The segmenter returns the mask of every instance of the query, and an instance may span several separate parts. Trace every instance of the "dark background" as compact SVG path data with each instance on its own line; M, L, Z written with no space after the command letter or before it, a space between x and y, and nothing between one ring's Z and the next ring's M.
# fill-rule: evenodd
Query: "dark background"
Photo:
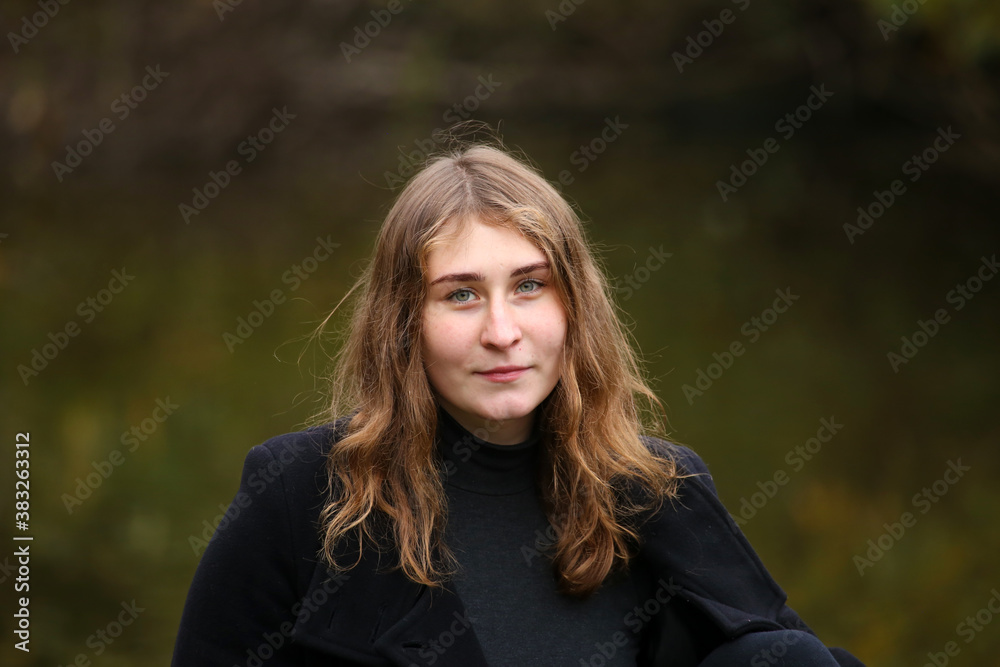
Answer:
M3 664L69 664L79 655L106 665L167 664L187 587L198 561L197 540L234 496L245 451L271 436L299 428L315 412L341 317L321 344L307 337L357 277L398 184L390 175L460 113L489 123L542 169L576 205L600 250L657 392L669 407L673 437L695 448L710 465L723 499L761 555L796 609L827 643L845 645L870 665L919 665L952 640L959 650L949 665L984 665L996 658L1000 619L972 634L959 624L985 607L1000 585L998 568L997 333L1000 281L990 280L959 311L952 292L997 253L999 6L969 1L895 4L898 29L886 30L895 3L870 0L765 3L623 2L551 2L408 2L386 15L386 3L245 0L219 15L221 2L75 2L59 6L29 40L23 19L42 11L36 2L5 2L0 77L0 326L4 533L31 535L31 655L12 649L12 602L3 604ZM14 528L14 433L31 433L31 530ZM724 202L716 185L772 137L780 147ZM180 210L232 159L241 170L187 223ZM275 108L295 116L250 163L238 146L268 124ZM861 236L844 230L898 178L905 189ZM913 182L904 165L949 129L960 136ZM797 470L786 454L816 435L823 417L843 427ZM833 93L789 138L774 125L808 101L813 86ZM940 308L947 318L905 364L888 359ZM239 345L225 340L276 289L286 298ZM132 600L144 611L111 644L93 640ZM786 288L800 298L758 335L749 328ZM149 67L169 73L122 117L120 97L142 83ZM913 499L959 461L970 469L931 501ZM392 16L349 61L342 47L375 18ZM609 118L622 129L592 162L577 151L599 137ZM101 138L71 172L52 166L89 137ZM302 265L319 237L340 245L327 261ZM4 601L14 598L10 545L0 554ZM96 489L80 488L116 451L118 463ZM684 394L700 371L717 376L702 395ZM745 351L723 370L712 362L738 340ZM104 293L116 270L135 277L118 294ZM897 539L885 533L906 511L914 520ZM122 436L145 423L148 432L130 452ZM178 406L161 424L151 419L158 400ZM315 269L294 290L294 265ZM100 313L78 308L90 298L107 300ZM653 271L652 248L672 255ZM79 333L54 344L72 321Z

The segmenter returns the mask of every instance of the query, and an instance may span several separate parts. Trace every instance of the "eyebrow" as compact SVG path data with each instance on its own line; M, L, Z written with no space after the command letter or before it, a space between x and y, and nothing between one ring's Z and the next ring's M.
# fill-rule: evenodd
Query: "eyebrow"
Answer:
M485 278L482 274L470 272L448 274L435 279L428 285L432 286L444 282L484 282ZM550 268L548 261L543 261L514 269L510 275L511 278L528 274L537 270Z

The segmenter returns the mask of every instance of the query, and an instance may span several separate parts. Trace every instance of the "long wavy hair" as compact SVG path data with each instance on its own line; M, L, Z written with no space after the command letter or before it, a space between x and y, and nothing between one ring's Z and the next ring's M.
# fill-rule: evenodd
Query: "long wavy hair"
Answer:
M638 516L677 494L678 471L669 455L648 449L639 435L663 433L663 406L648 385L610 295L609 283L584 235L580 220L569 203L526 161L501 146L468 142L429 159L400 192L381 226L371 260L344 300L357 293L348 328L330 376L331 399L320 418L329 422L350 413L349 424L328 455L330 494L321 515L322 557L333 570L348 570L359 562L364 545L398 554L398 566L413 581L437 588L454 572L455 560L443 538L448 508L435 440L437 407L422 359L422 314L428 253L444 236L443 228L453 220L458 227L473 220L518 231L544 253L551 267L552 282L568 318L561 378L538 410L543 449L538 489L557 540L548 550L561 592L583 598L597 590L609 574L626 567L639 543ZM351 563L341 547L356 543L357 560Z

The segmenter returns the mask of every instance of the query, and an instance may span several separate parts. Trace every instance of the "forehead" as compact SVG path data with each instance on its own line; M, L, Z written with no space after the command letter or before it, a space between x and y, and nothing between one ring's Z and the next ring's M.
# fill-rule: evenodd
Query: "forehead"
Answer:
M425 261L428 274L446 268L450 268L457 264L472 262L483 265L495 265L502 266L508 263L528 259L544 259L544 253L518 230L510 227L486 223L477 218L461 221L449 220L428 244L425 254Z

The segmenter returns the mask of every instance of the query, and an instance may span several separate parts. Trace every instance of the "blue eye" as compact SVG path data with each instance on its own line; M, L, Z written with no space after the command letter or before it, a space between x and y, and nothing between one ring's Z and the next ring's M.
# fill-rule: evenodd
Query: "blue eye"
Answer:
M534 284L536 286L535 289L530 290L526 291L522 291L522 293L530 293L536 291L541 288L545 284L540 281L536 279L528 279L518 285L518 289L526 285Z
M515 289L518 294L532 294L544 287L545 283L537 279L526 279L517 285ZM451 300L457 303L471 303L474 294L473 290L466 288L460 288L448 295L445 299ZM526 285L532 286L534 289L524 290L520 289ZM467 295L467 298L460 298L460 295Z
M461 299L455 297L460 294L465 294L470 295L470 298L472 293L471 290L465 289L457 290L450 295L449 294L449 299L454 299L460 303L467 303L470 299Z

